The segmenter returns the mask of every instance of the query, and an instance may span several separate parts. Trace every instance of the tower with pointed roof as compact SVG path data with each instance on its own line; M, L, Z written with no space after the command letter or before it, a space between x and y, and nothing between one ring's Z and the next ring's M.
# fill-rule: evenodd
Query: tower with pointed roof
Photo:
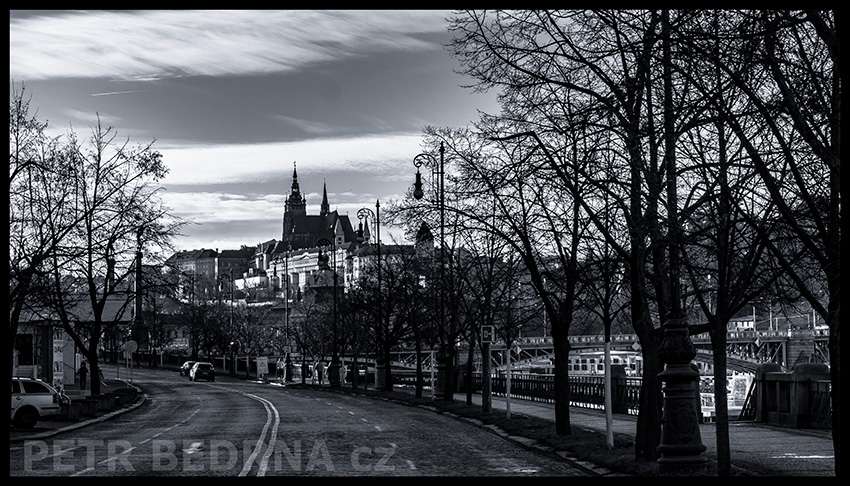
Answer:
M293 175L291 187L291 192L285 203L285 214L290 213L294 215L301 215L306 214L306 198L301 195L298 181L297 168L294 161L293 166ZM286 228L284 228L284 232L286 232Z
M320 210L320 216L324 217L329 216L330 212L327 194L327 186L325 181L323 188L323 199Z
M331 211L327 193L327 185L325 181L323 189L323 197L318 215L308 215L306 211L306 199L301 193L296 169L294 166L292 179L291 192L285 202L282 226L282 233L279 248L293 250L316 247L319 240L326 239L340 245L356 241L356 236L348 215L340 216L337 211Z

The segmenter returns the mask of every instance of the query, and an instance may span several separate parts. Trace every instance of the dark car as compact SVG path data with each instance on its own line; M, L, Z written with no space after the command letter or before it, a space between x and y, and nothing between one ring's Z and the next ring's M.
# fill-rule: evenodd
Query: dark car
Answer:
M195 363L190 371L190 378L192 381L196 381L200 379L204 379L211 382L215 381L215 372L212 363L202 362Z
M192 368L196 362L194 361L187 361L182 364L182 365L180 369L180 375L183 376L189 376Z

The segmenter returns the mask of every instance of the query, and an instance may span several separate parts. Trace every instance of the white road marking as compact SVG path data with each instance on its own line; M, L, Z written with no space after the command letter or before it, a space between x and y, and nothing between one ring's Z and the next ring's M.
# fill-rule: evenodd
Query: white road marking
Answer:
M250 394L243 394L264 404L267 414L267 419L260 436L257 441L257 446L246 461L239 476L246 476L250 471L251 467L264 443L272 418L272 414L274 417L274 422L273 431L270 436L266 451L258 468L257 475L259 477L264 476L267 470L269 458L273 452L280 420L279 414L276 408L266 399Z
M200 442L193 442L188 449L183 449L184 454L193 454L201 451L201 447L202 443Z

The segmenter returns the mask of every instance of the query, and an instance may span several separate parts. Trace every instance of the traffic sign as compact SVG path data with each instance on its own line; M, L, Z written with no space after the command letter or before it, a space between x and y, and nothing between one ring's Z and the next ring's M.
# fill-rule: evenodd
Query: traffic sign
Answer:
M481 343L492 343L494 340L494 331L493 326L481 326Z
M263 375L268 374L268 357L256 357L257 372L259 375Z

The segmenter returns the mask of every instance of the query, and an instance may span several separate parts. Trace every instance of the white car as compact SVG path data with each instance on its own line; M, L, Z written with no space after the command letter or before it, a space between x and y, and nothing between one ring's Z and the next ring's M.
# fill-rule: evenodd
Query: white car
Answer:
M61 404L71 402L68 398L44 381L32 378L20 377L12 377L11 382L11 421L16 428L27 429L32 429L41 418L61 415Z

